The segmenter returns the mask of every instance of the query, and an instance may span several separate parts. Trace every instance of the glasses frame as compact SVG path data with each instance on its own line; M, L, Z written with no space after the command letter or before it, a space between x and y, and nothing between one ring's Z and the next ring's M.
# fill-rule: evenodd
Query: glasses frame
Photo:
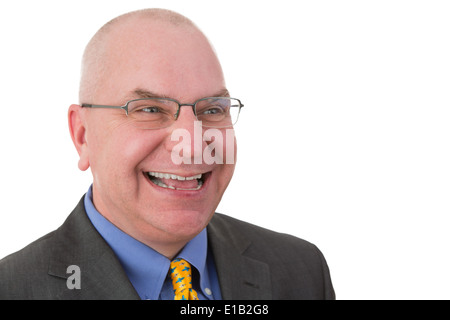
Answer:
M90 108L98 108L117 109L121 109L125 110L127 117L129 113L128 107L130 103L137 101L151 100L155 100L170 101L176 103L178 106L176 113L174 114L174 118L175 122L178 119L181 107L184 106L188 106L192 107L193 113L198 121L196 110L196 105L202 101L210 99L221 99L236 100L239 104L239 108L237 117L235 122L230 126L223 126L228 127L234 126L237 122L239 118L240 112L244 106L239 99L230 97L207 97L196 100L195 102L191 104L181 103L174 99L168 98L161 98L155 97L153 98L144 98L134 99L126 102L126 104L122 106L101 105L89 104L81 104L81 107ZM214 128L220 128L222 127L212 126ZM204 126L207 127L209 126Z

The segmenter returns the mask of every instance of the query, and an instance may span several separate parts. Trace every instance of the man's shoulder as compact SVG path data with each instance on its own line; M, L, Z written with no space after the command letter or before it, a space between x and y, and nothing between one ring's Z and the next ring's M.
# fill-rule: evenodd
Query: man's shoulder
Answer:
M62 271L57 272L51 271L59 267L58 262L66 257L72 258L74 253L70 246L76 242L76 238L81 239L86 231L81 229L85 229L85 224L78 222L83 219L80 209L81 200L79 204L70 214L59 228L41 237L18 251L11 254L0 260L0 299L52 299L56 296L54 289L61 280L61 276L65 276L68 265L60 268Z
M77 212L81 202L78 205L59 228L47 234L32 242L23 248L7 256L0 260L0 279L9 273L20 274L20 273L29 274L40 271L44 268L47 273L49 259L52 255L55 247L64 245L61 236L69 236L77 229L72 226L76 224L75 220L80 216ZM69 228L71 232L66 232Z
M222 214L216 213L211 222L211 227L212 231L218 233L221 238L234 242L235 246L245 245L248 254L258 256L264 256L268 258L274 258L284 260L282 257L287 256L291 259L296 256L301 256L306 259L311 260L320 259L322 254L316 246L310 242L292 235L271 230Z
M315 245L305 240L289 234L277 232L251 223L237 219L227 215L216 213L211 221L212 225L217 228L221 228L227 234L243 239L245 238L252 241L255 244L269 242L273 245L279 243L285 245L292 245L298 247L303 247L306 249L312 249L316 247Z
M32 242L23 248L17 251L6 256L0 260L0 278L7 270L12 269L10 271L17 270L17 266L25 268L28 266L30 261L34 261L33 268L35 270L36 263L39 264L45 260L49 250L48 251L49 244L51 242L54 235L55 231L53 231Z
M55 233L54 231L36 240L20 250L7 256L0 260L0 281L1 285L0 294L0 299L10 299L27 297L29 293L26 291L40 287L40 281L44 279L48 269L48 259L53 238Z
M266 270L270 270L270 296L274 299L334 299L335 295L331 281L328 266L322 253L314 244L302 239L288 234L276 232L259 226L224 215L215 213L208 228L208 234L216 260L225 264L233 256L235 261L255 261L261 266L266 266ZM236 259L237 255L245 257L243 260ZM239 295L238 291L233 293Z

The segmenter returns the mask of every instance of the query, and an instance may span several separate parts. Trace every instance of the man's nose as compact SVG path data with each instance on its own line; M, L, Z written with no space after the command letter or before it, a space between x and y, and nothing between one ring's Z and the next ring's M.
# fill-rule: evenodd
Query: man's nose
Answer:
M197 119L194 113L192 106L188 105L180 106L178 117L170 127L169 136L166 140L166 149L171 152L182 150L182 154L179 155L183 158L183 163L187 163L198 164L202 163L203 150L207 147L207 143L203 140L203 129L201 124Z

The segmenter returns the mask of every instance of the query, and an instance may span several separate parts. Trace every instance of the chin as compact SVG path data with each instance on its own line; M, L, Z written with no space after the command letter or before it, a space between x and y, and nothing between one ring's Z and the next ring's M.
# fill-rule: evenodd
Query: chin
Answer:
M164 232L172 238L177 240L186 239L190 240L203 230L208 224L213 215L215 210L210 211L186 210L178 209L176 210L162 210L160 215L158 215L157 221L153 221L152 224L159 229Z

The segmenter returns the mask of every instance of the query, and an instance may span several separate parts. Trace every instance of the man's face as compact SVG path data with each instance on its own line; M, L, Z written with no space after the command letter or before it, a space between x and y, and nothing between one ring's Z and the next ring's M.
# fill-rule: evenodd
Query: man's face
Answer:
M182 128L189 131L193 140L195 116L191 107L183 106L178 119L169 128L148 130L136 128L123 110L107 109L81 109L86 129L85 134L87 158L93 175L93 201L98 211L124 231L144 242L188 241L207 225L232 177L235 164L174 164L171 158L172 148L180 142L171 140L171 135L174 130ZM140 98L147 93L173 98L183 103L192 103L198 99L216 95L226 90L223 74L219 63L209 44L200 33L165 24L160 25L144 22L126 25L118 31L112 31L107 47L106 71L96 91L95 101L82 101L88 103L120 106L133 99ZM202 175L203 184L199 190L180 190L158 186L148 177L148 172L188 177ZM198 184L194 181L184 182L188 189L192 189ZM163 180L168 185L177 185L178 181ZM202 151L208 144L202 141ZM192 140L192 158L195 156ZM220 129L225 137L225 129Z

